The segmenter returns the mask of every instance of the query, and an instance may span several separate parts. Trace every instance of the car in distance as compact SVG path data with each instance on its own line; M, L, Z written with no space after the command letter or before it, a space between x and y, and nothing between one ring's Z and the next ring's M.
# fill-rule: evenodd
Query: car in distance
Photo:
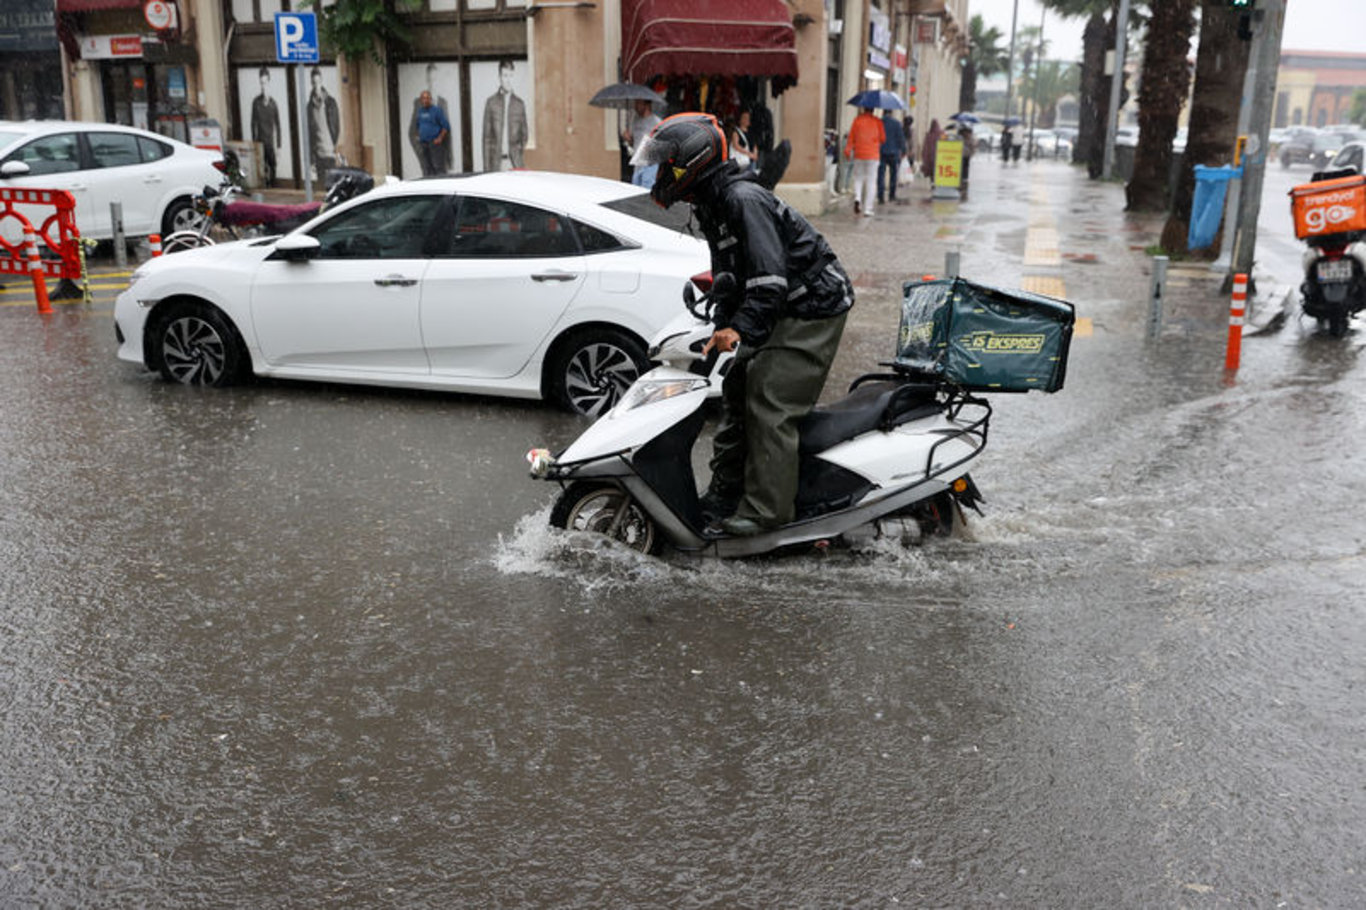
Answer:
M644 188L594 177L533 171L514 171L389 183L329 211L284 236L222 244L153 259L139 267L114 306L119 358L144 365L174 383L217 386L256 376L543 398L588 416L605 412L648 365L647 343L681 309L685 282L710 267L707 245L687 230L688 212L658 208Z
M111 203L120 202L125 236L142 236L196 227L199 219L191 200L206 185L218 185L224 178L225 165L219 153L196 148L150 131L114 124L61 121L0 121L0 187L68 190L74 196L76 225L83 237L98 240L112 239ZM21 205L21 210L37 227L53 210Z
M1346 143L1329 162L1324 170L1333 171L1344 169L1353 169L1358 173L1366 173L1366 142L1358 140Z

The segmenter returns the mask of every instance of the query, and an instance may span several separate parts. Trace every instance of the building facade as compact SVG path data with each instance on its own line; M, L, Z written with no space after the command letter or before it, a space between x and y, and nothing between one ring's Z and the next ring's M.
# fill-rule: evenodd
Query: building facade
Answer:
M317 66L282 65L275 56L275 14L312 6L297 0L54 0L66 115L74 119L129 123L193 141L197 124L215 123L221 143L239 151L256 186L297 187L334 163L407 178L420 174L413 135L416 98L426 89L448 117L453 137L445 166L454 173L512 166L621 177L625 172L621 132L631 112L588 104L600 89L626 80L650 85L667 98L667 111L702 108L728 120L747 108L762 153L787 139L792 151L779 191L802 211L821 211L831 203L830 145L840 143L857 111L846 100L866 88L887 89L906 102L919 130L956 112L960 59L966 52L967 0L417 0L393 5L409 37L375 49L378 58L342 59L324 47ZM51 9L53 0L15 0Z
M1273 127L1306 126L1319 127L1347 122L1355 93L1366 89L1366 54L1304 51L1282 51L1276 86L1276 104L1273 115Z

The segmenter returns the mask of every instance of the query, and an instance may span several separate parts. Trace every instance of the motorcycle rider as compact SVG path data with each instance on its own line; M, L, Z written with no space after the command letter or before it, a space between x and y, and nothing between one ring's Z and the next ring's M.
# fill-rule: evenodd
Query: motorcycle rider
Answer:
M826 240L802 217L729 160L726 138L714 116L687 112L664 119L637 149L632 164L660 166L650 195L664 208L678 201L690 202L711 251L712 274L733 273L736 292L716 302L715 331L704 350L739 351L722 385L722 416L715 437L709 489L702 498L703 514L714 523L708 528L736 536L751 536L793 521L798 483L798 423L816 404L837 349L854 295L851 282Z

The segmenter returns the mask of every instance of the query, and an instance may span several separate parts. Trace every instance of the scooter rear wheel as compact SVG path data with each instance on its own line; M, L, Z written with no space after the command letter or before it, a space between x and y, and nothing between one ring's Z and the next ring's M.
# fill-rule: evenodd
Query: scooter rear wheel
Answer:
M663 540L656 523L641 507L619 488L611 485L586 482L577 482L570 485L557 500L551 512L550 525L562 529L605 534L639 552L655 556L662 550Z

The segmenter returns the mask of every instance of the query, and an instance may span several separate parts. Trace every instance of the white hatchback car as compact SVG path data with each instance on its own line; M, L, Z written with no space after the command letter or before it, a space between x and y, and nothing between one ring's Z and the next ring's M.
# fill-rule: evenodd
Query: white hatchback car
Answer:
M665 212L639 186L593 177L530 170L390 183L335 208L282 237L241 241L155 258L139 267L114 307L120 357L158 372L169 382L222 386L250 375L542 398L589 416L605 412L648 365L647 342L683 308L682 291L688 279L710 268L708 246L686 229L686 205Z
M142 236L195 227L199 218L191 199L207 185L216 186L222 183L224 164L220 153L195 148L152 132L114 124L61 121L0 121L0 187L56 189L71 191L76 202L76 225L83 237L99 240L112 239L111 202L120 202L125 235ZM25 216L39 225L52 211L20 206Z

